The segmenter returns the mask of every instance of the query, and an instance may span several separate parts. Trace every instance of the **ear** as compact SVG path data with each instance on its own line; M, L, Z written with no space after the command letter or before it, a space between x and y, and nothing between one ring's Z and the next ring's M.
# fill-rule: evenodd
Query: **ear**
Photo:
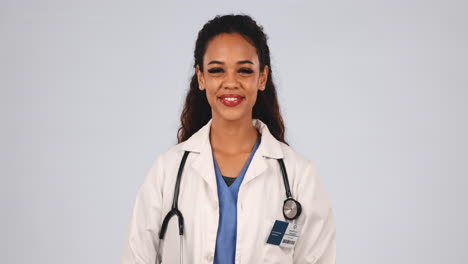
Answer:
M198 63L196 66L196 73L199 86L200 91L205 89L205 84L203 74L203 72L201 72Z
M266 88L266 83L268 78L269 70L269 66L265 64L264 69L260 74L259 82L260 84L259 90L264 91Z

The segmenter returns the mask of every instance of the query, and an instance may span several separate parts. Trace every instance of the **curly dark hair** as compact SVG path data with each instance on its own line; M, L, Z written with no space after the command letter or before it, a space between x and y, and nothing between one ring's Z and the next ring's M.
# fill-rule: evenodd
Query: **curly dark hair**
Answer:
M214 37L222 33L238 33L248 40L256 49L260 64L260 71L264 70L266 64L269 71L265 91L258 90L257 99L252 112L252 117L260 120L265 123L273 136L278 140L288 145L285 139L285 126L280 111L278 102L276 89L272 79L272 72L270 64L270 53L267 41L267 36L263 31L263 27L258 25L249 15L242 14L240 15L229 14L222 16L218 15L214 18L208 21L198 33L194 53L194 70L198 64L201 72L203 72L203 57L205 53L208 41ZM196 73L194 73L191 80L189 89L187 93L184 106L180 117L181 125L178 130L177 137L179 143L185 141L195 133L211 119L212 115L211 108L207 100L205 89L200 91Z

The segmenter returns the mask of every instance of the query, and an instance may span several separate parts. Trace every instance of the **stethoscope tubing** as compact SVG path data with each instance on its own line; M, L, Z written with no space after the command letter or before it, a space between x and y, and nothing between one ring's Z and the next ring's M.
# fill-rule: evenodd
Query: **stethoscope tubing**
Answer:
M160 240L163 240L167 230L168 224L172 216L176 215L178 219L178 224L180 240L180 263L183 263L183 246L184 224L184 219L182 214L178 208L178 200L179 196L181 179L183 170L188 156L190 152L189 151L185 151L180 164L175 185L173 201L171 209L166 216L163 221L159 235ZM284 202L283 207L283 213L284 217L288 220L293 220L297 218L302 213L301 204L297 201L293 199L291 192L287 173L285 165L283 159L276 159L279 163L280 169L281 169L285 192L287 198ZM286 212L286 204L291 205L292 202L297 210L290 217Z
M160 239L164 239L164 238L170 218L174 215L176 215L178 219L179 235L183 237L184 231L184 219L182 213L179 211L178 206L178 200L180 188L180 184L183 170L189 153L191 153L189 151L185 151L180 164L178 172L175 186L173 202L172 207L170 211L166 216L164 220L160 231L159 236Z

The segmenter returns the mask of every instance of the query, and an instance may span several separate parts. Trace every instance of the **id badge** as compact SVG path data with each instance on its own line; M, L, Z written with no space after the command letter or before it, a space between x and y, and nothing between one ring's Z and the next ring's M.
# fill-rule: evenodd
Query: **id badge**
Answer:
M300 225L293 223L286 222L278 220L276 220L269 235L266 243L286 248L294 248L295 245L300 235L301 227Z

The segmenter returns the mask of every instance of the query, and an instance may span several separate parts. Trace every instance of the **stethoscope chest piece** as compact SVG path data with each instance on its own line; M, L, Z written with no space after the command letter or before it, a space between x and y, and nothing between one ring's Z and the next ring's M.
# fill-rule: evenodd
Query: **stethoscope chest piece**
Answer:
M300 203L292 198L288 198L284 201L283 208L283 213L284 217L288 220L293 220L299 217L302 211L302 207Z

